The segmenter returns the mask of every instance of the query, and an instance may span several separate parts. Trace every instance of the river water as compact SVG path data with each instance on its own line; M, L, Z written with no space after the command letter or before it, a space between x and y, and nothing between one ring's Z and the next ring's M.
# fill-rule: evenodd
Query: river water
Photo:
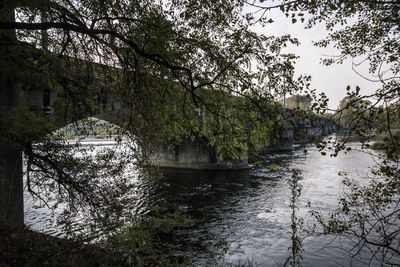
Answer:
M173 237L176 243L181 245L182 249L179 255L185 255L192 259L195 266L208 266L225 265L250 262L255 266L282 266L290 253L291 222L290 218L291 212L289 205L291 193L288 181L291 176L291 169L300 169L302 178L300 182L302 189L298 204L299 208L298 213L307 222L307 202L311 202L313 208L326 212L337 208L337 199L344 189L338 171L346 171L361 182L368 180L369 168L374 165L373 159L366 153L357 150L358 143L349 143L353 150L347 154L341 154L337 157L322 156L314 146L308 145L306 154L302 148L289 152L264 155L262 164L247 170L218 172L214 171L198 171L169 169L163 170L164 176L161 180L138 180L136 189L137 199L137 213L145 214L156 205L165 210L186 210L188 214L198 221L195 226L175 231ZM308 237L303 240L304 258L302 265L307 266L366 266L368 261L357 258L352 261L348 252L350 244L346 240L334 239L330 237ZM61 234L56 227L54 218L45 208L37 209L32 208L34 204L26 194L25 215L26 224L41 231L55 235ZM379 265L378 261L370 264Z

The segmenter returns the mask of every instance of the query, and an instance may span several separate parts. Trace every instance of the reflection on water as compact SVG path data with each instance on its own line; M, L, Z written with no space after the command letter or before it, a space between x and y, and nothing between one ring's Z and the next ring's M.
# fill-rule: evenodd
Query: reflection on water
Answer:
M322 156L315 147L309 145L306 155L302 149L290 152L267 155L263 164L248 170L225 172L179 170L171 169L163 170L165 176L159 180L138 180L135 192L137 199L137 214L144 214L157 204L161 210L187 210L188 214L199 221L196 225L188 229L180 229L173 233L174 241L182 246L181 255L190 256L196 266L208 266L223 262L228 263L249 260L263 266L281 266L290 254L287 248L290 246L290 189L287 181L291 174L290 170L294 168L301 169L303 178L300 182L303 187L299 202L299 216L306 216L307 212L306 204L310 200L313 207L325 211L333 210L337 204L337 198L343 190L341 178L336 174L340 171L347 171L362 180L367 177L369 168L374 162L368 154L353 150L347 154L336 157ZM304 240L304 266L349 266L349 257L345 252L347 244L331 238L311 237ZM26 223L52 234L58 233L47 210L34 211L27 206ZM280 167L273 171L269 167L272 162ZM364 263L354 262L352 266L364 266ZM355 142L353 148L357 147Z

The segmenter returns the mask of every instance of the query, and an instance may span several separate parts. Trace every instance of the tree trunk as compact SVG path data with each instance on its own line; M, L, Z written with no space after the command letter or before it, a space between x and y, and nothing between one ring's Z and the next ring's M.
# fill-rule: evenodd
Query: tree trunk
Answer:
M23 226L24 220L23 195L22 155L21 145L16 142L12 139L0 132L1 139L0 142L0 223L13 227L18 227ZM13 77L0 77L0 120L6 119L12 111L20 105L20 89ZM0 33L0 60L7 56L7 44L11 43L15 41L15 30L2 30ZM0 19L4 21L8 20L11 21L15 20L14 9L5 3L13 1L0 0ZM0 129L1 132L7 129Z
M23 226L24 220L23 193L22 157L22 151L20 146L7 139L2 139L0 145L0 223L8 226L15 227ZM2 102L5 94L2 87L0 97ZM2 110L4 107L1 102ZM1 116L5 115L2 111Z

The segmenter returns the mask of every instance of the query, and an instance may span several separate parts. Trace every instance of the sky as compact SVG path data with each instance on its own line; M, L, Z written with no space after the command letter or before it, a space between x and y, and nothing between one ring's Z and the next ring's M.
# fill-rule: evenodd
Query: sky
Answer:
M273 10L268 13L268 17L273 19L274 22L264 27L258 25L252 29L261 34L279 36L288 34L299 39L301 45L297 47L294 46L289 48L288 51L300 56L296 64L296 75L307 74L312 76L311 89L316 89L317 93L324 92L330 100L328 106L332 109L337 108L341 99L346 95L346 88L349 84L353 90L357 84L361 89L361 94L370 94L378 88L379 83L370 82L352 70L352 59L347 60L342 64L337 64L329 66L325 66L320 63L322 57L327 56L339 55L339 51L332 47L326 48L320 48L313 45L313 42L323 39L327 34L324 25L318 25L310 29L304 29L305 24L299 23L292 24L291 19L286 18L280 10ZM364 76L369 76L367 63L357 67L357 71Z

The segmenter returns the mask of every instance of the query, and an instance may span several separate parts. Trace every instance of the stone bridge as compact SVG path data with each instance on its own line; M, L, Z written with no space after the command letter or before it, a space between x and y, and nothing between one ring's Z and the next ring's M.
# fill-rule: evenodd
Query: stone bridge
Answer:
M25 88L22 84L14 86L14 94L18 95L19 102L23 103L28 106L30 110L45 113L47 117L55 123L55 130L75 121L90 117L101 119L120 126L125 122L122 116L124 101L117 97L118 93L107 87L107 80L99 85L105 88L98 88L87 98L95 99L94 108L89 111L75 113L75 116L69 116L74 113L71 107L66 107L63 102L65 94L60 88L44 89L41 87L34 87ZM155 149L156 153L151 156L153 162L161 167L215 170L231 169L229 170L248 168L249 166L247 158L240 160L229 160L230 165L228 168L228 161L218 161L216 154L217 148L209 146L207 136L193 140L186 139L177 145L166 144ZM332 120L309 113L306 117L302 118L293 111L286 111L287 118L283 124L280 133L280 137L276 144L267 146L260 144L260 149L270 152L275 151L292 150L295 143L302 143L311 141L316 138L332 133L336 131L336 125ZM84 77L81 81L88 88L92 86L92 83L96 83L95 77ZM7 94L2 94L2 103L13 102L9 98ZM95 63L91 68L96 68L100 71L104 66ZM87 68L84 61L79 68Z
M309 114L306 116L301 116L300 118L295 115L290 116L285 122L280 132L280 136L276 144L269 146L262 146L261 149L269 152L278 151L292 150L296 144L302 144L314 141L316 139L337 132L338 128L337 124L332 119L328 117L324 117L314 114Z

